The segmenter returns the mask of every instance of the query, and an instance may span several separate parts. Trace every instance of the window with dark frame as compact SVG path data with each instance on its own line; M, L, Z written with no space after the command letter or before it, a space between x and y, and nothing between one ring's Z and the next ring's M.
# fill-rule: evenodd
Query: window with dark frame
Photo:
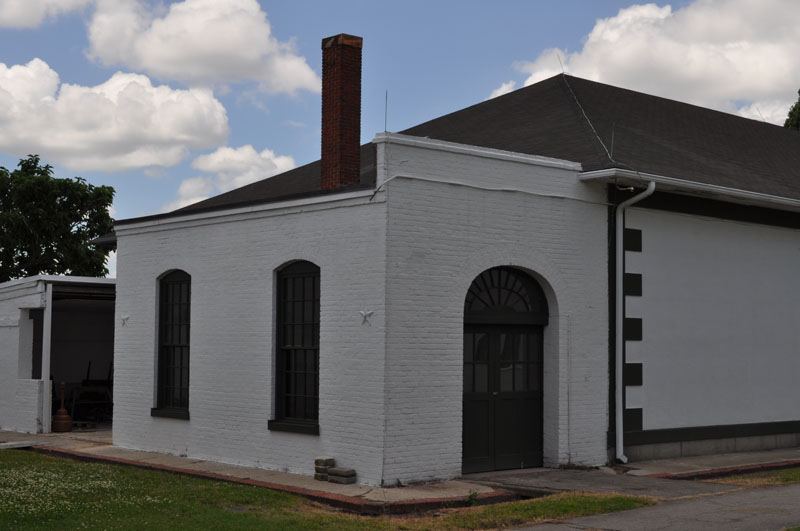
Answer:
M318 434L319 372L320 279L320 268L310 262L300 261L287 266L277 272L276 323L276 338L275 419L268 422L271 429Z
M155 416L163 416L188 419L189 395L190 329L191 276L184 271L176 270L162 277L159 281L158 348L158 366L157 407L150 412Z

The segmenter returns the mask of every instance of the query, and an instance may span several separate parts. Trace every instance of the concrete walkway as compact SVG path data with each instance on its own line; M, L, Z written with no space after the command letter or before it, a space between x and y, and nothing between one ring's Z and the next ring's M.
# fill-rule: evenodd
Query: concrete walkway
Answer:
M730 491L731 486L714 483L691 481L679 481L662 478L637 477L618 473L608 468L596 470L533 469L466 475L463 479L495 488L502 489L533 497L553 494L569 491L585 491L654 497L661 499L672 499L702 495L715 494Z
M669 501L652 506L609 514L577 518L560 522L550 522L519 529L530 531L564 531L587 530L642 531L707 531L711 530L740 531L778 531L800 525L800 483L782 486L745 489L721 495Z
M52 434L32 435L0 431L0 447L31 447L38 452L78 459L115 463L265 487L300 495L354 512L369 514L392 514L421 512L438 508L465 505L475 500L479 503L490 503L515 499L521 496L539 496L568 491L609 492L650 496L668 500L721 494L737 490L722 484L666 479L720 475L739 469L773 468L800 465L800 448L641 462L622 467L587 470L561 469L528 469L468 475L459 480L401 487L384 488L361 485L345 485L316 481L312 477L151 452L126 449L112 446L110 430Z
M704 478L717 477L735 472L793 466L800 466L800 448L792 448L698 456L635 462L629 464L626 468L631 468L627 473L631 475L652 477L687 478Z
M536 469L514 470L466 475L461 479L532 496L575 490L649 496L665 499L720 493L731 490L729 486L714 483L690 481L674 481L678 479L707 479L735 473L800 466L800 447L765 451L722 454L636 462L612 468L604 467L592 470L558 469Z

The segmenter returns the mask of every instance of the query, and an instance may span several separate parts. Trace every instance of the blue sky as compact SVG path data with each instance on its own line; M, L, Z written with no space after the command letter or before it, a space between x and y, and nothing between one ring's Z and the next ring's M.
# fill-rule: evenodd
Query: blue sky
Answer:
M63 177L79 175L94 183L115 187L114 216L120 219L162 212L319 158L320 103L319 84L321 38L343 32L364 36L362 142L384 129L384 96L388 89L388 129L394 132L560 72L559 57L568 73L780 124L800 88L800 3L795 0L703 0L645 4L611 0L406 2L276 2L249 0L189 0L157 2L142 0L0 0L0 165L12 168L26 153L38 153Z

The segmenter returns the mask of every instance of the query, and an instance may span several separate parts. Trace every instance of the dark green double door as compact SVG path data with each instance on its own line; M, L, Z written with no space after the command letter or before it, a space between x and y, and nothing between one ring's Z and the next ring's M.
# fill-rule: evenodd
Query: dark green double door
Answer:
M542 371L543 327L534 325L467 325L464 334L463 455L463 473L534 467L542 466Z

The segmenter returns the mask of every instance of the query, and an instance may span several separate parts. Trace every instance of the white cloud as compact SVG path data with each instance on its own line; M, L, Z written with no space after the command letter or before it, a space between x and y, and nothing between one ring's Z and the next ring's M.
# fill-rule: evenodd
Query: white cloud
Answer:
M163 167L147 167L142 170L145 175L154 179L159 179L166 176L168 171Z
M171 4L166 12L160 16L144 7L138 0L100 0L89 26L90 56L108 65L121 64L164 80L175 80L193 84L222 84L255 81L263 91L273 93L279 92L292 94L300 90L320 91L320 80L302 56L297 55L292 41L280 42L272 34L267 16L256 0L186 0Z
M769 122L781 123L795 97L800 71L800 55L796 52L800 37L800 2L793 0L698 0L674 12L669 5L661 7L654 4L636 5L620 10L616 16L598 20L580 50L572 53L555 49L544 50L536 60L514 65L528 75L526 86L561 72L560 57L567 72L582 77L730 112L736 112L759 119L755 105Z
M783 125L787 117L790 107L793 102L789 100L763 100L758 102L745 105L738 109L738 114L745 117L780 125Z
M195 158L192 163L192 167L203 172L216 174L215 182L217 189L224 192L289 170L295 167L295 162L292 156L280 156L268 149L258 152L249 144L238 148L220 147L215 152Z
M196 157L191 164L193 168L203 172L213 174L213 176L200 176L183 180L178 191L178 198L162 207L161 212L168 212L205 199L216 193L228 191L284 172L294 168L296 164L293 157L276 155L271 149L265 149L258 153L253 146L248 144L237 148L221 147L209 154Z
M492 99L499 96L506 94L514 90L515 86L516 86L516 82L512 80L501 84L501 86L493 90L490 95L487 99Z
M47 17L54 17L64 13L82 9L94 0L0 0L0 27L23 28L33 28L39 26Z
M228 134L227 114L223 106L208 89L175 90L167 86L153 86L147 76L117 72L105 82L94 87L61 83L58 74L43 61L37 58L24 65L7 66L0 62L0 151L22 156L28 153L38 153L47 161L75 170L119 171L148 167L167 167L175 165L188 156L190 149L206 149L224 142Z
M169 212L200 201L208 198L214 193L215 189L212 178L207 177L194 177L182 181L178 190L178 198L162 206L161 212Z

